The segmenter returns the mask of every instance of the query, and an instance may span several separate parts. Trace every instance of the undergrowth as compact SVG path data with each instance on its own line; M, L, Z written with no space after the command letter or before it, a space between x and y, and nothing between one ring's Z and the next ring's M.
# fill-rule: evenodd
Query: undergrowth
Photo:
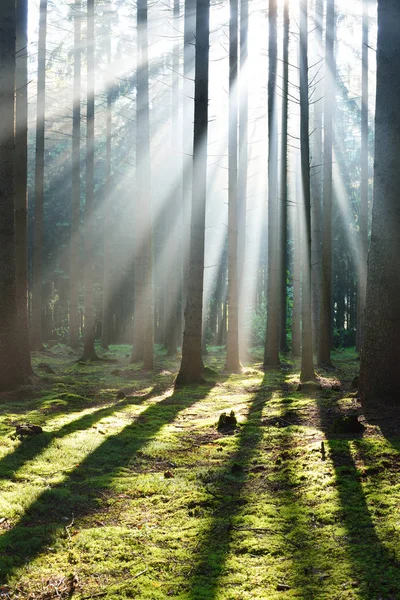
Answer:
M51 598L161 599L170 597L187 600L320 599L392 600L400 598L399 539L400 464L398 431L387 420L380 424L373 416L364 413L350 384L359 367L352 350L334 353L336 371L320 373L321 389L311 393L299 391L299 365L286 360L283 370L262 373L257 350L252 353L254 363L248 364L240 375L223 374L224 357L220 349L211 351L205 360L210 368L206 385L172 389L179 362L158 352L155 373L142 372L139 365L129 365L129 347L113 346L100 363L78 364L79 355L60 345L34 356L35 368L46 362L55 373L44 373L32 386L0 397L0 599ZM335 418L356 413L366 427L361 435L334 435ZM20 438L15 435L15 425L28 422L43 427L43 434ZM217 431L219 415L234 411L238 426Z

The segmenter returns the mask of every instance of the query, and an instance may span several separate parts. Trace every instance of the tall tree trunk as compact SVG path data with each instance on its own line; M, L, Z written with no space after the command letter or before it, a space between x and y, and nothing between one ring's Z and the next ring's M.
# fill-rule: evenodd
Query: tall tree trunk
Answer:
M277 57L277 0L269 0L269 61L268 84L268 270L267 293L267 325L264 358L264 367L275 367L280 364L279 353L279 294L280 290L279 275L278 196L278 135L276 101Z
M287 243L288 237L287 233L288 225L288 147L288 98L289 76L289 29L290 25L289 8L289 0L285 0L284 7L283 55L283 79L282 100L281 163L281 181L280 204L280 258L281 262L280 269L280 343L280 349L283 353L288 351L287 336L287 272L288 267L287 262Z
M296 174L296 202L292 209L293 252L292 277L293 302L292 309L292 325L291 329L292 337L292 344L291 353L294 358L301 357L301 275L302 221L302 185L300 176ZM299 171L299 164L297 164L297 174Z
M311 189L312 197L311 201L312 241L312 249L311 253L312 259L311 273L312 279L312 310L313 348L318 348L320 297L321 273L321 207L322 185L322 174L323 166L322 143L323 97L324 93L323 86L318 67L316 87L315 91L316 97L313 113L313 140ZM315 5L315 60L318 64L322 58L323 46L323 0L316 0Z
M326 25L326 56L325 79L324 108L324 157L323 180L323 207L322 240L321 286L318 358L318 365L328 367L332 366L330 353L332 336L332 240L332 162L333 130L333 114L335 102L335 87L336 73L334 53L335 21L335 7L334 0L327 0Z
M81 30L82 9L80 0L75 0L74 9L74 73L73 96L73 121L72 144L72 189L71 212L70 253L70 269L69 280L70 284L69 295L69 345L73 348L77 348L79 344L79 325L80 321L79 310L79 268L80 214L81 192L80 186L81 150L81 55L82 51Z
M180 263L178 239L176 224L181 213L182 203L180 186L176 186L172 193L171 200L168 212L170 238L171 256L171 266L166 288L166 300L167 320L165 332L165 344L168 356L175 356L177 352L178 340L178 332L181 309L180 308L179 294L181 286L180 277ZM179 44L175 43L173 51L172 78L172 113L171 126L172 152L173 162L176 172L180 174L181 156L179 149L180 126L179 117ZM179 0L173 0L173 19L175 32L179 30L180 5Z
M367 278L368 231L368 182L369 178L368 173L368 123L369 87L368 76L369 62L368 58L369 44L369 0L363 0L362 35L362 84L361 107L361 154L360 158L361 166L360 200L360 214L359 218L360 234L360 253L358 275L358 287L357 298L358 302L357 311L357 337L356 342L357 350L360 352L362 348L364 327L364 317L366 296Z
M103 278L102 315L102 334L101 341L103 349L108 349L110 341L111 301L111 296L112 292L111 285L111 238L113 228L109 229L105 225L111 225L112 215L111 206L112 184L111 180L112 176L112 112L113 86L111 81L108 81L106 113L106 158L105 162L106 166L104 196L104 255ZM108 74L111 75L111 16L108 14L109 22L108 26L107 53Z
M246 352L249 345L249 340L246 332L245 321L245 303L247 299L245 287L246 234L247 212L248 140L248 31L249 13L248 0L240 0L240 62L239 85L239 153L238 176L238 274L239 296L239 352L247 359Z
M15 152L14 129L15 110L14 106L15 92L15 52L16 30L15 0L3 0L0 7L0 21L2 25L2 33L0 37L0 109L1 113L0 126L0 391L14 389L20 384L27 382L27 373L21 367L21 355L19 349L19 337L17 329L17 306L16 281L14 201L15 203Z
M131 361L143 360L144 369L152 370L154 361L153 276L152 272L153 260L151 197L150 176L151 178L150 155L149 88L148 45L148 11L147 0L138 0L137 7L138 50L137 85L137 116L136 120L137 132L136 165L136 214L137 218L136 225L137 260L135 266L135 291L134 334Z
M304 231L302 261L302 349L301 372L300 377L301 381L309 381L315 379L313 363L312 329L311 306L311 203L310 178L309 118L309 97L308 74L308 25L307 21L308 13L307 0L301 0L300 9L300 127L302 194L304 206Z
M203 381L202 342L202 318L203 296L204 259L207 159L208 107L209 59L209 0L198 0L196 12L196 36L194 122L194 145L193 184L190 249L190 262L186 309L185 310L185 328L183 340L181 367L176 380L176 385L199 383Z
M185 0L184 27L184 61L183 68L184 72L183 83L183 144L182 142L184 164L182 182L182 230L182 263L183 273L182 296L182 309L184 312L187 302L187 294L189 274L190 230L193 171L193 136L188 133L193 131L194 106L194 74L195 52L196 6L196 0Z
M238 150L237 146L238 138L238 10L238 0L230 0L229 49L229 124L228 157L229 170L228 177L228 294L228 318L226 370L237 374L241 369L239 358L239 337L238 306L239 301L238 290Z
M16 275L16 294L18 325L18 332L21 367L26 374L32 373L30 354L29 323L28 316L28 281L27 248L28 244L27 233L27 196L28 122L28 22L28 0L17 0L16 5L16 63L15 86L16 91L15 154L15 211Z
M360 392L364 401L369 401L388 398L398 403L400 380L400 281L398 265L398 258L400 254L400 204L398 200L400 185L400 112L394 108L399 104L400 70L400 46L398 42L398 35L400 28L400 4L395 0L379 0L378 5L377 84L375 131L374 202L373 204L371 241L368 262L368 275L365 320L365 334L361 358L360 381Z
M47 0L40 0L39 36L38 47L38 72L36 126L36 149L35 182L34 226L33 236L34 240L33 253L32 278L33 282L32 293L31 326L31 348L37 350L42 348L42 322L43 300L43 214L44 188L44 161L45 139L45 79L46 57L47 13Z
M95 118L95 53L94 0L87 0L87 129L86 152L86 192L84 234L84 245L85 249L84 258L84 346L83 361L95 360L98 358L95 351L94 305L93 288L94 268L93 264L94 254L94 225L93 221L94 207L94 174L95 140L94 134Z

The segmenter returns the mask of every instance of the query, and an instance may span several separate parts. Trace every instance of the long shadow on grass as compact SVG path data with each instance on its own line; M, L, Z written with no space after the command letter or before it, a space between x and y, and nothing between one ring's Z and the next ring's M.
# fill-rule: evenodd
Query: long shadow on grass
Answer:
M93 412L85 415L66 424L59 429L53 432L44 432L39 435L22 439L20 445L12 452L4 456L0 461L0 479L13 479L17 471L22 468L24 464L38 456L56 440L59 440L77 431L88 429L105 417L108 417L127 406L132 405L138 405L138 400L142 403L153 396L157 395L157 390L153 390L137 399L128 398Z
M212 475L210 483L213 487L212 494L220 499L212 520L206 532L202 537L197 552L199 556L197 564L189 583L190 591L190 597L196 600L203 599L212 600L217 594L220 579L225 567L226 561L230 551L232 531L235 521L243 502L243 493L247 478L245 472L249 467L258 450L263 437L262 414L265 405L271 397L270 388L266 388L263 384L268 382L265 378L249 409L247 421L241 428L237 449L223 468Z
M398 561L387 549L377 534L362 485L362 481L354 460L352 450L353 436L335 436L329 432L330 423L323 402L318 401L322 427L326 430L328 450L328 456L334 467L336 479L336 487L341 507L341 520L348 533L342 541L348 548L348 554L354 568L354 579L358 586L360 597L371 600L380 597L400 598L400 570Z
M89 455L59 484L42 492L29 507L24 515L13 528L0 536L0 583L6 582L16 569L31 561L45 549L73 513L78 518L98 508L101 494L110 487L119 470L123 467L127 467L134 458L136 452L157 435L163 426L174 421L179 413L207 396L210 390L209 385L195 388L183 388L167 398L150 406L140 414L140 418L124 428L121 432L109 437Z

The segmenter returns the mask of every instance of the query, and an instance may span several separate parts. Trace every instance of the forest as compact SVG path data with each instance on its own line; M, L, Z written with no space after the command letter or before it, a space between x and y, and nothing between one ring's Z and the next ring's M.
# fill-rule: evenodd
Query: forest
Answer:
M400 271L396 257L400 257L400 6L399 0L0 0L0 600L105 599L258 600L400 600Z

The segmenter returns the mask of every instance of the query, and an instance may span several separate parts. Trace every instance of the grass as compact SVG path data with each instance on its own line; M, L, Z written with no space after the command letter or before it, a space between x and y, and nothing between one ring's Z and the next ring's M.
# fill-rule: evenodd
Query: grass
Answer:
M60 345L33 357L36 366L45 361L55 372L38 378L34 386L0 397L0 599L98 598L117 599L131 598L150 599L176 598L184 600L327 599L395 600L400 597L399 541L400 469L400 437L394 413L364 412L349 385L359 366L352 351L335 353L336 372L321 373L322 390L310 393L298 392L299 372L297 363L281 370L263 373L258 362L244 368L243 374L227 376L221 370L225 360L220 350L212 351L206 359L211 368L206 385L173 390L178 362L158 353L155 372L148 374L129 364L129 347L113 346L103 362L90 365L75 362L79 357ZM336 416L358 413L366 428L361 436L332 434ZM219 433L216 427L220 413L234 411L239 425L234 432ZM27 422L43 426L43 434L21 439L15 437L15 424ZM116 399L121 389L127 397Z

